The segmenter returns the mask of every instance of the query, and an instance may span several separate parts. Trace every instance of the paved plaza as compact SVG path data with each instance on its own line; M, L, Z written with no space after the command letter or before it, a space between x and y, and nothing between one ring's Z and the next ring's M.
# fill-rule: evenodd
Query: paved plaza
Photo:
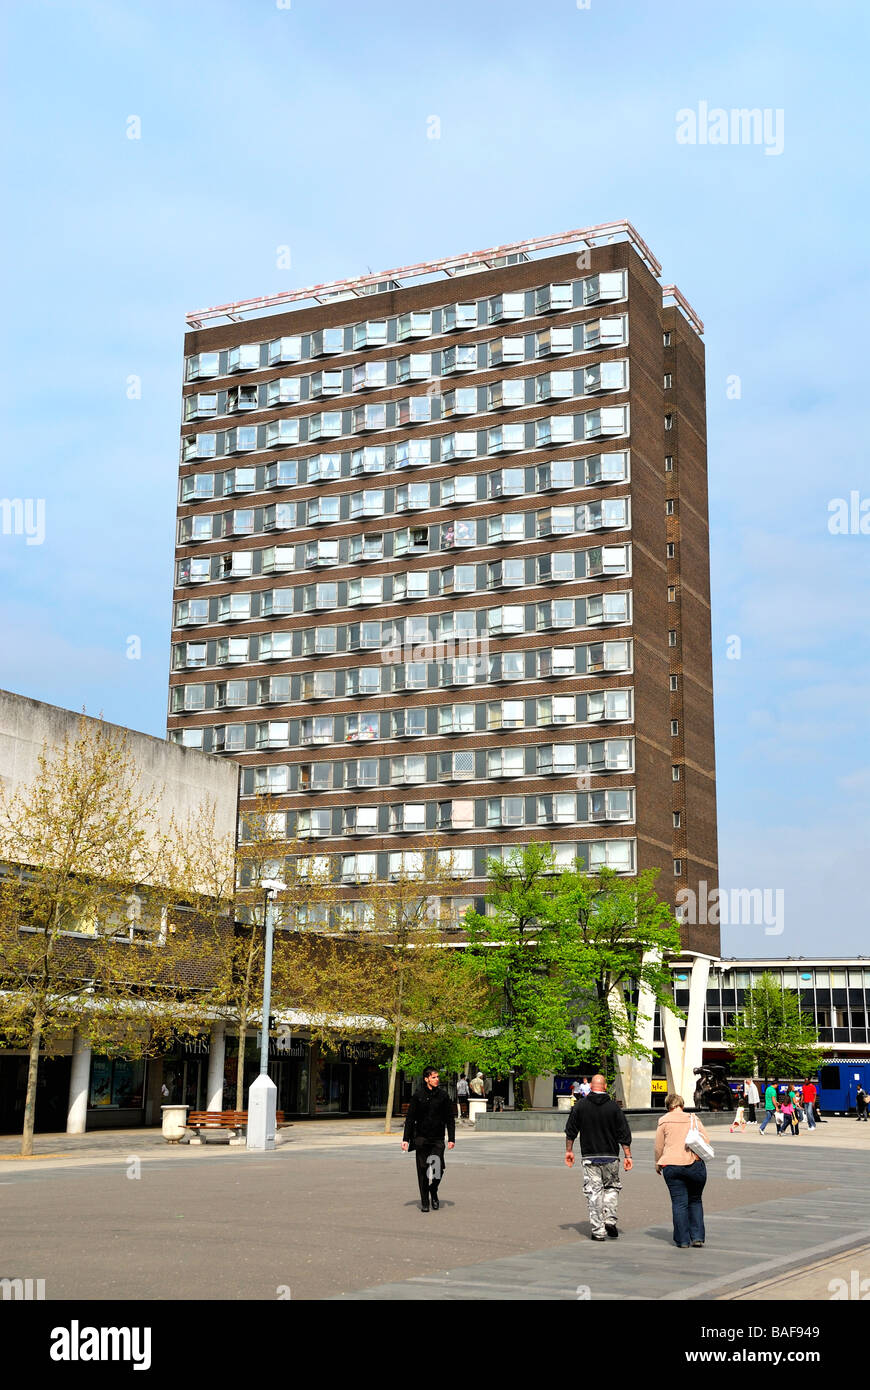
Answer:
M623 1175L618 1241L591 1243L579 1175L564 1166L561 1134L477 1134L462 1126L448 1159L440 1212L420 1214L413 1160L400 1149L400 1134L385 1138L377 1121L293 1125L274 1153L256 1154L223 1145L168 1146L157 1131L37 1136L35 1159L16 1159L17 1138L0 1137L1 1277L44 1279L46 1299L118 1299L589 1300L626 1299L708 1300L829 1299L836 1280L870 1280L870 1126L836 1118L797 1139L714 1130L715 1153L705 1194L707 1242L703 1249L679 1250L672 1245L668 1193L652 1166L652 1134L634 1137L634 1171Z

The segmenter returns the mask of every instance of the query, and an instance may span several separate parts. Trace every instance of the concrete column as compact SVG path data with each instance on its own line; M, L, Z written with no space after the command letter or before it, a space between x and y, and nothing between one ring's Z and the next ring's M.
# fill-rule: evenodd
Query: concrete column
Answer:
M86 1132L87 1104L91 1065L91 1047L84 1042L79 1033L75 1032L73 1038L73 1047L68 1105L67 1134L82 1134Z
M701 1065L703 1060L703 1016L711 961L711 957L704 955L696 955L692 963L690 981L690 993L684 1042L681 1092L687 1105L691 1105L697 1079L694 1074L694 1068Z
M212 1026L210 1036L206 1096L206 1109L223 1111L223 1094L225 1062L226 1024L219 1021Z
M542 1109L553 1110L553 1073L547 1073L542 1076L533 1078L530 1085L532 1109L538 1110Z

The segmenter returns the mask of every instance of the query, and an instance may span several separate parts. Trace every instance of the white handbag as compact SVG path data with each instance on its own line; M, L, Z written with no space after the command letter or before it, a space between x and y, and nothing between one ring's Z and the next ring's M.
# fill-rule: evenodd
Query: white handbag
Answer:
M690 1123L685 1142L685 1147L702 1159L712 1159L714 1155L714 1149L704 1137L697 1125L696 1118L693 1114L690 1118Z

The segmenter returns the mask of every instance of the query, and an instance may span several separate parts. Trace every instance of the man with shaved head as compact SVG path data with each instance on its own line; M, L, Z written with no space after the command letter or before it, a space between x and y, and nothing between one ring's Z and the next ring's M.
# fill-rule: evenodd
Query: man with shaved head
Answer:
M617 1220L618 1193L621 1189L619 1155L620 1145L623 1150L625 1172L633 1167L630 1151L631 1131L622 1109L607 1094L605 1077L599 1074L592 1077L590 1094L577 1100L570 1113L565 1127L566 1145L565 1164L572 1168L576 1159L572 1148L576 1139L580 1137L583 1184L588 1206L592 1240L599 1241L618 1237Z

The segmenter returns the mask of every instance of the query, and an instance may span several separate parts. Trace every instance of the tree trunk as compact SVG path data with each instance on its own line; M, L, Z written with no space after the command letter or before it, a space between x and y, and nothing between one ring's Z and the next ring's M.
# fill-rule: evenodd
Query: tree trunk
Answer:
M245 1045L247 1025L247 1011L242 1011L239 1019L238 1042L238 1051L236 1077L236 1085L235 1108L238 1112L244 1110L244 1078L245 1056Z
M397 997L397 1015L394 1033L393 1048L390 1067L384 1134L392 1134L391 1122L393 1113L401 1036L402 1019L401 1014L403 996L404 976L403 968L399 975Z
M33 1142L35 1122L36 1091L40 1044L43 1026L43 1014L38 1010L34 1016L29 1051L28 1072L22 1136L21 1156L25 1157L33 1155Z

